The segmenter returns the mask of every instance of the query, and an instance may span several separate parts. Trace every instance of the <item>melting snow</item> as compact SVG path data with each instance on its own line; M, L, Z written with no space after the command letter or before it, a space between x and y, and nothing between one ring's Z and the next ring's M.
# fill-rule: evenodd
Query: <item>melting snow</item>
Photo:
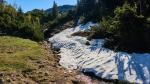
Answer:
M85 37L76 36L72 36L70 35L78 31L83 31L91 28L91 26L97 25L90 22L85 25L81 25L74 28L70 28L63 31L55 35L51 38L49 40L53 45L56 48L60 48L60 56L61 54L60 64L64 67L70 69L76 69L83 70L86 72L92 72L96 75L103 78L110 79L114 79L125 80L131 82L146 84L150 84L150 54L147 53L143 54L138 54L136 53L130 54L123 52L115 52L111 50L102 47L102 46L105 40L103 39L95 39L91 41L90 42L90 46L86 45L87 40L88 41Z

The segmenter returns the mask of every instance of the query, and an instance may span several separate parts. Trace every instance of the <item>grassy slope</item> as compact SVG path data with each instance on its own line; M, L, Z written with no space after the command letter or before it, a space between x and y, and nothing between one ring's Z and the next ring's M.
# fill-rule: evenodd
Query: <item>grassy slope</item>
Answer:
M0 84L35 84L40 83L49 84L47 83L54 84L62 84L60 83L64 82L64 84L72 84L72 82L70 82L76 78L73 77L75 73L69 72L61 67L60 65L59 67L59 57L55 54L53 52L45 42L43 43L42 44L42 45L35 42L27 39L23 39L15 37L5 36L0 36Z
M41 49L39 45L35 42L29 40L13 37L4 36L0 37L0 70L3 71L10 71L17 70L30 69L34 68L34 65L31 64L33 63L29 61L34 60L41 59L43 55L42 55L44 51L44 50Z

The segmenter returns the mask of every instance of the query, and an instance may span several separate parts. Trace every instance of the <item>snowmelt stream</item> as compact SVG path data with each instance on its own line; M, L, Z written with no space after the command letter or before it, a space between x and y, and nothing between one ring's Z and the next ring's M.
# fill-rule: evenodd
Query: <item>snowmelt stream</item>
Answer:
M53 45L56 48L60 48L60 56L61 54L60 64L64 67L68 69L76 69L83 70L86 72L92 72L96 75L102 78L109 79L113 79L126 80L126 81L138 83L143 84L150 84L150 54L146 53L144 54L140 54L134 53L130 54L123 52L115 52L111 50L102 47L102 44L103 46L105 40L103 39L95 39L91 41L90 40L90 45L86 45L87 40L88 41L85 37L76 36L72 36L70 35L78 31L84 31L88 29L90 29L90 27L95 25L97 25L90 22L85 25L81 25L74 28L69 28L57 34L50 38L49 39L49 40Z

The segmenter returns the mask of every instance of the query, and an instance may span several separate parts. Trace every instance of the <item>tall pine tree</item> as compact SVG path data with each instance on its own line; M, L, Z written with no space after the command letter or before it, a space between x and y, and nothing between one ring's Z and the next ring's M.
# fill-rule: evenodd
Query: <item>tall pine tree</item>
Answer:
M21 14L23 14L23 11L21 7L18 8L18 13Z
M54 0L52 11L52 15L53 19L57 18L59 14L58 6L57 5Z
M77 13L79 16L83 16L86 17L86 18L91 20L95 18L98 19L99 19L100 14L101 10L100 12L101 5L100 4L100 0L78 0L77 7Z

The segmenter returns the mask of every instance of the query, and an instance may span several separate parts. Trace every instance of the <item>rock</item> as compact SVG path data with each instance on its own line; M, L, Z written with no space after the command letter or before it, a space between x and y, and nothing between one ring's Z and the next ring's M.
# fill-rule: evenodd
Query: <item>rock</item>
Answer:
M10 78L6 78L7 83L8 82L11 82L11 79Z
M4 73L0 73L0 77L3 77L4 75Z
M45 66L44 65L40 65L39 68L44 68Z
M3 84L4 83L4 79L0 79L0 84Z
M49 76L49 74L47 73L45 73L45 76Z
M84 44L86 45L90 45L90 43L88 41Z

